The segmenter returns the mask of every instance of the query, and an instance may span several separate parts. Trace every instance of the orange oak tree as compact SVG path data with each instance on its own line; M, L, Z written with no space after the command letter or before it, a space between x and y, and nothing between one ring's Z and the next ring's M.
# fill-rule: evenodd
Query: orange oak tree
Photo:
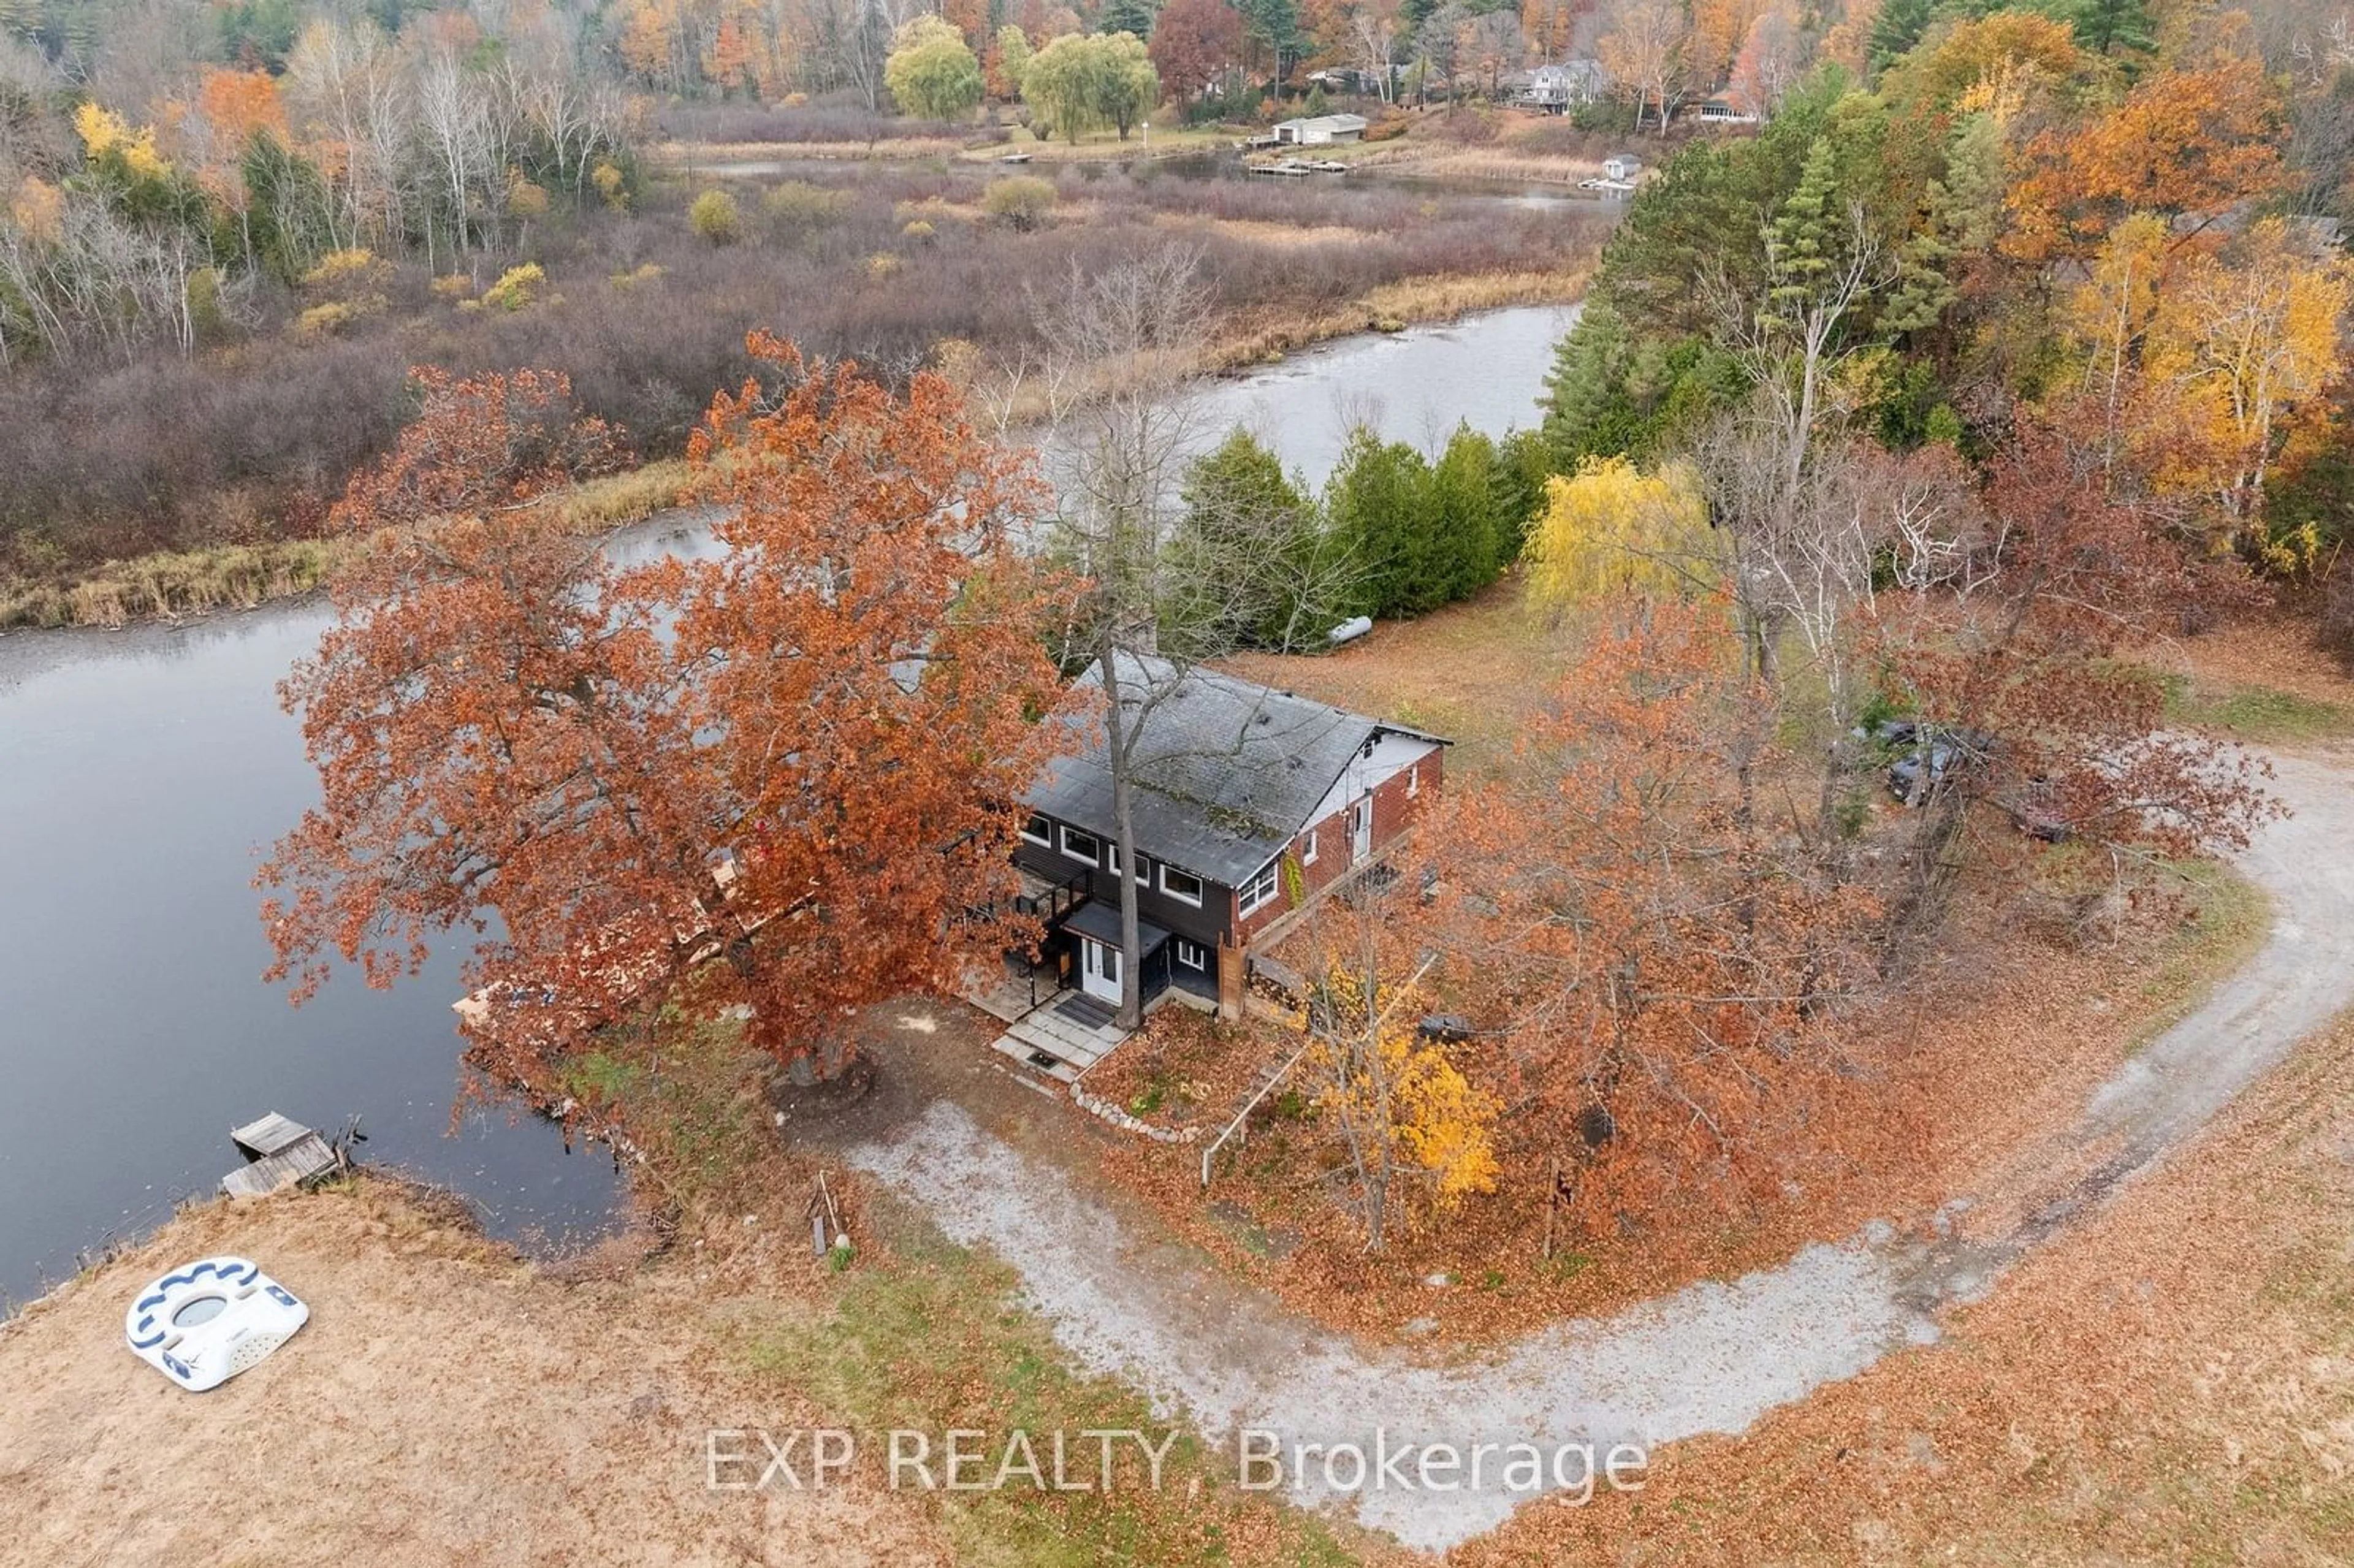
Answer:
M279 978L307 997L341 957L379 986L419 969L437 935L472 936L465 1026L476 1065L528 1090L546 1091L551 1065L589 1030L642 1006L748 1017L751 1042L810 1075L844 1065L842 1013L1022 935L990 910L1010 904L1013 800L1043 758L1038 713L1055 700L1057 674L1040 649L1037 588L1004 545L1005 530L1036 503L1024 471L975 438L945 383L918 376L902 401L847 365L806 366L787 344L755 337L779 384L717 397L695 446L704 497L722 505L717 557L626 565L563 525L559 485L607 451L602 428L572 416L564 378L529 373L463 382L424 372L425 408L388 461L355 482L336 514L356 548L333 584L337 620L281 694L301 718L323 798L278 845L259 877Z
M2006 253L2027 261L2090 257L2115 224L2135 212L2155 212L2175 220L2185 233L2195 232L2244 202L2272 195L2282 185L2286 135L2281 92L2256 60L2232 60L2205 69L2161 72L2142 83L2115 110L2040 133L2021 153L2022 172L2009 194L2013 222L2001 245Z

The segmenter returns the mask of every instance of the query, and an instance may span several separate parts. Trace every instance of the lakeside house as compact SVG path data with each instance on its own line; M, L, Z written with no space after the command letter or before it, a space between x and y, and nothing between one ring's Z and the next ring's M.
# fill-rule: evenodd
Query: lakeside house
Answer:
M1443 781L1444 739L1226 674L1137 658L1125 705L1137 726L1131 805L1140 937L1140 994L1149 1001L1173 989L1229 1017L1239 1016L1252 955L1281 938L1329 890L1384 859ZM1014 857L1023 876L1024 906L1046 923L1032 1011L1049 1012L1075 991L1099 1025L1121 996L1120 877L1108 745L1096 726L1089 739L1056 759L1023 798L1029 813ZM1100 689L1099 674L1091 669L1078 684Z
M1713 125L1758 124L1762 116L1746 93L1735 88L1705 98L1687 111L1701 123Z
M1511 101L1518 105L1539 109L1550 113L1562 113L1599 100L1608 90L1609 76L1597 60L1587 58L1572 58L1539 67L1528 74Z
M1351 113L1334 113L1320 116L1295 118L1279 122L1273 128L1277 144L1318 145L1360 142L1369 123L1365 117Z
M1606 180L1624 184L1633 182L1644 168L1641 159L1632 153L1622 153L1606 158L1603 164L1603 177Z

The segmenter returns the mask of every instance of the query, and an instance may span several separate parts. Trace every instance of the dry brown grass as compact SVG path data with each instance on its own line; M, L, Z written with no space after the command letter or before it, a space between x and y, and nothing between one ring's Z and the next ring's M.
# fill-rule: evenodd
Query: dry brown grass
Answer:
M713 167L751 162L785 161L903 161L954 158L966 151L964 141L943 137L881 139L871 143L857 141L716 143L665 142L648 149L648 161L664 171L708 173Z
M1447 321L1472 312L1519 305L1571 302L1583 295L1591 270L1583 267L1553 271L1510 271L1437 275L1384 285L1355 301L1315 316L1269 315L1237 321L1204 355L1204 369L1236 369L1272 362L1318 343L1366 331L1396 331L1410 325Z
M1158 1492L1130 1462L1111 1494L891 1490L885 1464L888 1429L1030 1431L1044 1450L1055 1431L1171 1429L1137 1393L1070 1372L1046 1330L1014 1302L1011 1270L944 1244L922 1219L831 1169L857 1253L842 1270L812 1258L804 1208L817 1168L772 1128L760 1075L721 1033L666 1043L659 1084L629 1083L667 1218L667 1247L634 1232L563 1266L535 1268L480 1237L453 1200L374 1178L241 1206L206 1204L0 1326L0 1518L13 1563L196 1561L461 1564L1023 1563L1176 1568L1205 1561L1308 1568L1390 1558L1375 1542L1345 1549L1324 1522L1234 1489L1225 1460L1179 1429ZM264 1364L201 1398L181 1393L122 1347L122 1310L136 1287L173 1264L221 1251L252 1256L309 1301L312 1323ZM859 1446L847 1480L821 1490L713 1490L705 1484L711 1428L788 1430L819 1425L850 1428ZM921 1012L920 1048L982 1056L991 1021L906 1001L872 1011L862 1028L906 1031ZM860 1109L887 1115L887 1088Z
M1157 214L1156 221L1163 226L1207 229L1239 240L1280 249L1294 249L1330 244L1360 243L1366 238L1363 230L1344 225L1314 225L1296 226L1267 220L1231 218L1201 219L1178 213Z
M186 617L242 609L309 592L323 585L349 546L345 541L333 537L290 539L154 554L109 562L57 582L0 577L0 628L121 627L137 620ZM557 503L558 514L572 531L590 534L640 521L677 504L692 471L684 460L667 460L576 485Z
M1601 174L1600 161L1580 156L1527 153L1485 147L1424 154L1408 160L1415 174L1452 178L1487 179L1539 184L1569 184Z
M1369 635L1327 655L1313 658L1247 653L1226 662L1235 672L1255 681L1305 693L1338 705L1415 726L1456 742L1446 761L1449 778L1486 777L1505 761L1524 718L1537 708L1571 655L1570 633L1549 612L1530 606L1517 573L1511 573L1469 599L1417 620L1378 623Z
M196 615L224 609L250 608L267 600L307 592L323 581L341 552L333 540L298 539L153 554L104 564L63 581L41 582L0 578L0 629L59 627L74 625L120 627L136 619Z
M49 1563L206 1561L410 1564L510 1562L652 1565L692 1562L951 1563L957 1556L926 1503L861 1478L825 1492L706 1490L703 1444L707 1428L806 1425L826 1413L795 1391L719 1353L728 1298L686 1260L588 1284L559 1286L397 1187L365 1180L337 1191L194 1210L143 1246L70 1284L0 1330L0 1371L11 1391L0 1421L0 1507L12 1560ZM182 1393L122 1347L122 1309L138 1286L175 1263L223 1251L252 1256L306 1299L313 1317L298 1336L255 1370L201 1397ZM768 1301L822 1312L833 1284L807 1255L806 1228L799 1257L784 1250L758 1267Z

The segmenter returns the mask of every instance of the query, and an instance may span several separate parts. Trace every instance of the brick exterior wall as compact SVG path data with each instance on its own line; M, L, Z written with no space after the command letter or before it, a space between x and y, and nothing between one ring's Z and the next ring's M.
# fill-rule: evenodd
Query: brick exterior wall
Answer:
M1372 851L1378 856L1409 826L1425 800L1435 798L1443 786L1444 747L1437 747L1408 770L1402 770L1373 790ZM1349 856L1348 811L1347 807L1312 825L1294 841L1290 854L1300 859L1300 879L1303 896L1312 896L1353 867ZM1235 927L1245 947L1262 930L1291 909L1290 900L1281 893L1246 918L1237 916ZM1311 832L1318 837L1319 852L1312 864L1303 859L1307 838Z

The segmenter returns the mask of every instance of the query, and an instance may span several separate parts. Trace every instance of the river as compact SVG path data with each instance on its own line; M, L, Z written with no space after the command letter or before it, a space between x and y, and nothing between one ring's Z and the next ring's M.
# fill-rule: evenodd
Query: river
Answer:
M316 798L296 722L280 711L274 687L293 662L313 650L328 613L315 598L181 626L0 635L0 1300L25 1300L71 1271L78 1251L151 1227L183 1196L206 1195L236 1160L228 1129L272 1109L328 1130L357 1113L370 1135L362 1153L463 1193L493 1235L542 1248L609 1227L622 1192L609 1155L599 1148L567 1153L554 1125L505 1107L471 1107L451 1126L459 1083L452 1014L461 947L449 943L419 976L376 992L345 971L299 1012L259 977L270 959L250 881L260 853ZM1575 313L1549 308L1495 311L1450 325L1341 340L1205 392L1204 427L1256 426L1289 466L1320 482L1353 416L1369 418L1384 436L1430 445L1461 420L1493 434L1530 423L1552 346ZM670 547L676 528L643 532L639 547Z

